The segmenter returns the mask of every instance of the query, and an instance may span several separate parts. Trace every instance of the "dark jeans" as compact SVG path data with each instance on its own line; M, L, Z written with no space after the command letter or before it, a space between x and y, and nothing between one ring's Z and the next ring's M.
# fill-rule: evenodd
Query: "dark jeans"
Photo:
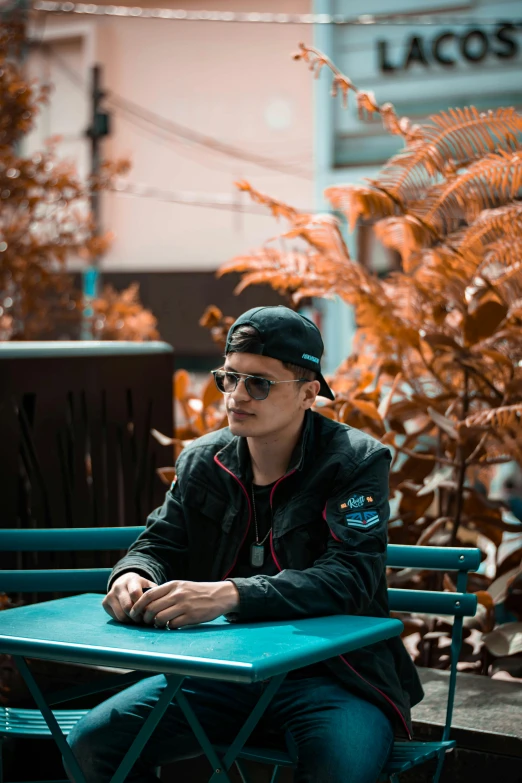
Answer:
M292 743L298 755L298 764L294 779L296 783L375 783L388 758L393 742L393 731L390 721L376 706L352 694L331 676L284 680L255 731L250 743L269 742L274 747L283 747L285 742ZM68 740L89 783L108 783L148 714L156 702L165 684L162 674L141 681L94 708L75 727ZM182 688L211 742L216 745L231 743L266 687L266 682L246 685L191 678L186 678ZM202 751L177 704L173 702L169 706L128 778L129 783L158 783L153 768L200 755Z

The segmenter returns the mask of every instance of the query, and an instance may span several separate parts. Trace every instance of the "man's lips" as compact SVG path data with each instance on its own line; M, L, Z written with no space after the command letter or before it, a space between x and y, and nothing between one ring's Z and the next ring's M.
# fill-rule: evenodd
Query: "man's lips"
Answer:
M237 409L235 409L229 408L227 412L234 415L242 417L244 416L245 417L255 415L248 412Z

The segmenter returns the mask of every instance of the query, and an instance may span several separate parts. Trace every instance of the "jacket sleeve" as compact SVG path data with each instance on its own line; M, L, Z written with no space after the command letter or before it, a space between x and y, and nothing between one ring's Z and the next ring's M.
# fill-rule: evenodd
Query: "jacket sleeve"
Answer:
M330 533L326 550L309 569L301 570L287 569L274 576L256 576L248 578L230 578L238 590L240 598L239 610L227 617L232 621L247 621L265 619L283 619L336 614L365 614L385 573L387 538L387 524L389 517L389 468L391 455L386 447L372 453L349 474L339 479L332 495L327 501L325 514Z
M188 543L185 522L183 515L179 483L175 481L167 492L163 505L148 516L146 528L129 549L127 553L115 566L109 579L108 590L114 580L123 573L133 571L159 584L168 581L185 578Z

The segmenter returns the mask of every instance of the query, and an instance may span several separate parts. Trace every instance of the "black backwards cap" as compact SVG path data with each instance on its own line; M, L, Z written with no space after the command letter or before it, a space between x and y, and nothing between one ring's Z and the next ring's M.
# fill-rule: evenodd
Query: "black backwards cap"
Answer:
M261 354L281 361L285 363L290 363L316 372L320 385L319 395L334 401L335 396L322 375L320 362L324 351L324 345L319 329L311 320L284 306L268 306L253 308L242 314L231 327L227 336L225 354L230 353L230 340L237 327L249 325L258 330L263 344Z

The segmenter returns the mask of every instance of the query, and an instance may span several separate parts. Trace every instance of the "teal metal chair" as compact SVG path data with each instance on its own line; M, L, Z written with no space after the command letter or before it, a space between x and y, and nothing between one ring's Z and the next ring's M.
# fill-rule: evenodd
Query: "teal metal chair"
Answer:
M432 742L396 741L388 764L381 780L397 783L400 773L433 759L438 759L433 782L439 781L446 752L455 748L455 741L449 739L455 692L458 656L461 648L463 617L475 615L477 604L476 595L466 593L467 573L478 569L481 557L479 549L388 545L387 567L457 572L457 593L389 588L390 610L397 612L417 612L454 616L451 645L451 665L445 726L441 740ZM126 550L144 528L136 526L125 528L72 528L66 529L0 530L0 551L7 552L107 551ZM32 569L0 571L0 591L6 593L105 592L110 568L84 569ZM2 740L8 737L51 737L50 732L40 712L36 710L0 707L0 752ZM244 783L249 783L247 771L241 762L250 760L267 764L273 768L271 783L277 783L283 768L296 766L296 758L289 753L268 748L245 747L235 764ZM48 703L55 705L90 694L97 693L128 685L147 675L133 672L106 678L99 684L71 688L48 696ZM87 710L64 710L52 710L64 734L68 734ZM0 754L0 783L3 782ZM63 781L47 781L47 783L67 783ZM216 748L223 753L228 748Z
M454 616L451 643L451 663L445 724L442 740L429 742L413 741L396 741L389 761L380 779L392 783L398 783L400 774L434 759L438 759L432 783L439 782L446 753L455 747L456 742L449 739L456 686L457 664L462 642L463 617L476 615L477 597L466 592L468 572L478 570L481 559L480 549L389 545L387 552L387 566L391 568L407 568L457 572L456 593L392 588L388 590L390 610L396 612L417 612L428 614ZM297 760L287 753L261 748L247 748L240 754L239 759L271 764L273 768L271 783L278 783L281 769L285 767L295 767ZM237 764L243 783L249 783L248 777L239 760Z
M117 551L126 550L145 527L47 529L10 529L0 530L0 552L22 553L27 552ZM111 568L87 568L83 569L32 569L0 570L0 591L11 595L20 594L105 592ZM0 706L0 783L4 783L2 759L2 744L6 738L38 738L51 737L51 733L40 711L36 709L23 709ZM85 696L132 684L145 675L137 673L128 673L104 678L102 682L89 686L79 686L48 695L48 703L52 706ZM89 710L83 709L53 709L53 713L63 733L67 736L74 726ZM44 783L69 783L64 780L52 780Z

